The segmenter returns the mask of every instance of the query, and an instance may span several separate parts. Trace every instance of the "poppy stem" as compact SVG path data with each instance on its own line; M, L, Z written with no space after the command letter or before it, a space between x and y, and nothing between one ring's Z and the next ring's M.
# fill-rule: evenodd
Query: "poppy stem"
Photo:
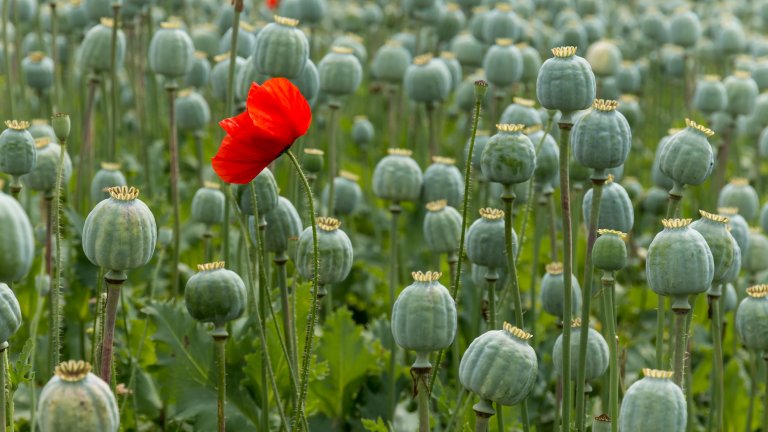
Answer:
M560 153L559 166L560 174L561 212L563 232L563 272L564 276L563 329L563 346L570 347L571 335L572 293L572 278L573 256L571 208L569 178L569 145L570 131L573 125L569 113L565 113L558 125L562 132L560 143ZM570 372L571 350L566 348L563 352L562 382L563 386L563 409L561 431L570 431L571 425L571 376Z
M230 54L227 87L225 110L225 118L232 114L234 102L234 89L235 71L240 17L243 5L243 1L236 1L234 4L234 13L232 23L232 36L230 46ZM231 203L229 199L229 194L226 194L226 201L224 216L224 221L222 233L223 241L223 250L222 257L225 262L229 261L229 230L230 208ZM224 182L224 188L229 190L229 185Z
M308 389L309 369L311 357L312 347L314 340L314 328L317 317L319 285L319 257L317 233L315 218L315 207L311 189L299 162L293 153L289 150L285 151L298 174L304 187L309 209L310 225L312 230L313 240L313 277L312 304L310 310L310 317L308 322L306 339L307 339L302 356L302 367L300 380L299 399L296 404L292 420L292 430L300 432L303 423L299 422L299 418L304 416L304 406Z
M177 86L174 82L166 84L165 88L168 93L169 125L170 169L171 183L171 196L173 208L173 241L172 276L171 292L172 298L176 298L179 290L179 275L180 247L180 210L178 180L179 180L179 163L177 135L177 125L175 107L175 101Z
M10 12L9 6L10 2L3 2L2 7L2 46L4 55L5 71L6 71L5 76L6 81L5 84L7 92L7 102L11 119L15 119L15 99L13 95L15 86L12 79L14 75L11 70L11 58L9 46L8 35L9 34L7 30Z
M330 217L334 217L335 205L335 180L337 173L337 146L338 112L340 105L336 102L332 102L328 104L330 112L329 117L329 134L328 157L328 165L329 173L327 181L328 181L328 199L326 205L326 214Z
M118 97L119 87L117 69L117 54L118 34L119 12L121 7L120 3L116 2L112 4L113 14L113 23L111 35L110 66L111 102L111 106L110 139L107 156L107 160L111 161L116 160L118 117L117 113L118 107ZM56 45L55 39L52 44Z

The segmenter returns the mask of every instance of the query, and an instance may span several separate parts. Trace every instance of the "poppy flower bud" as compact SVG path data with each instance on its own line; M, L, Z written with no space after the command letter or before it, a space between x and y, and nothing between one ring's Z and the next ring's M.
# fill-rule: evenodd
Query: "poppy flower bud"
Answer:
M55 135L58 140L64 142L69 137L71 125L70 116L65 113L55 113L51 118L51 124Z
M190 37L181 27L180 23L174 21L161 23L161 28L154 35L150 43L148 55L149 57L149 67L154 73L162 75L167 79L174 80L185 76L191 67L194 56L194 46Z

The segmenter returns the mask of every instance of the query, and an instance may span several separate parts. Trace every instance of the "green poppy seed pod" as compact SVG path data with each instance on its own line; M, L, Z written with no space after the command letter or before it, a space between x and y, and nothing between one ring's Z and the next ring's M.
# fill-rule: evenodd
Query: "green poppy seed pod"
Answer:
M760 226L763 231L764 232L768 232L768 203L766 203L761 209L760 213L759 222Z
M260 30L256 38L254 60L257 72L274 77L297 78L302 72L309 57L309 45L305 34L297 27L299 20L276 16L273 21Z
M562 263L558 262L554 262L546 265L546 274L541 278L540 297L543 310L551 315L555 316L562 319L564 311L564 276ZM578 280L575 276L571 275L572 307L572 313L575 314L579 313L581 306L581 290Z
M151 258L154 252L157 240L157 229L154 216L149 208L138 198L139 189L122 186L109 188L110 198L98 203L88 215L84 223L82 235L83 250L86 256L94 265L104 267L111 273L122 272L145 265Z
M670 42L684 48L689 48L694 46L701 36L702 30L699 18L694 12L687 10L683 10L674 14L671 19L669 27L670 31Z
M451 88L452 80L450 72L445 64L438 59L433 58L429 53L415 57L413 63L406 71L404 78L404 89L409 98L415 102L430 103L439 102L445 100L448 95Z
M41 138L36 140L37 161L33 170L21 177L22 183L32 190L43 192L51 196L54 192L57 178L59 161L61 157L62 148L58 143L51 142L49 138ZM72 163L69 156L65 151L64 162L62 168L62 183L67 184L72 173Z
M432 158L433 162L425 171L423 177L422 194L422 202L429 202L441 200L447 200L448 205L452 207L457 208L461 205L464 193L464 176L455 165L455 159L436 156Z
M526 133L533 144L538 151L536 155L536 166L534 172L534 179L536 184L541 186L551 184L559 178L559 147L557 141L549 133L545 134L540 125L535 125L526 129Z
M97 171L92 180L90 190L91 200L96 203L101 201L110 197L109 188L123 186L127 186L127 181L120 169L120 165L115 163L103 162L99 171Z
M728 56L737 54L744 51L747 46L746 35L740 21L734 17L727 17L720 22L717 33L716 42L717 50L722 54Z
M494 8L487 13L482 21L482 40L489 44L499 39L507 39L516 40L520 37L521 27L518 17L512 10L511 4L503 3L497 3Z
M111 0L83 0L83 4L86 12L91 21L95 21L107 17L112 17L114 13L112 7L113 3L122 4L122 1L115 2Z
M427 203L426 208L428 211L425 216L423 224L423 228L424 238L430 250L436 253L456 253L459 245L459 240L461 229L461 216L457 210L453 207L448 205L446 200L440 200Z
M632 136L629 124L623 115L616 110L619 102L611 100L596 99L592 109L580 116L573 126L571 133L571 142L574 159L581 164L594 170L594 177L599 178L604 178L606 174L605 169L618 167L625 162L632 144Z
M627 233L632 230L634 223L634 211L632 203L627 192L622 185L614 181L610 174L603 187L600 205L600 211L598 224L598 228L603 229L608 229ZM582 212L585 225L589 226L591 222L591 206L593 195L593 189L590 189L584 194L582 206Z
M359 86L362 80L362 67L359 60L354 56L351 48L333 46L330 53L326 54L317 66L320 80L320 90L330 96L344 96L353 94Z
M0 236L3 240L0 246L0 282L11 283L21 279L27 275L33 263L35 246L32 227L26 212L14 198L0 191Z
M524 83L533 83L538 75L538 72L542 64L542 59L537 49L525 43L520 43L518 47L520 51L523 65L520 81Z
M619 103L617 110L619 112L624 116L630 126L630 130L636 130L642 126L644 119L643 111L638 102L638 98L634 95L630 94L620 96Z
M473 408L479 411L492 409L485 400L491 401L504 405L514 405L525 399L534 387L538 371L537 355L528 342L532 335L505 322L502 330L494 330L488 331L476 338L467 349L461 359L459 369L459 378L462 385L479 396L482 401Z
M421 192L423 180L423 176L421 170L416 161L411 158L411 151L403 149L388 149L388 155L381 159L375 167L372 181L374 194L378 197L385 200L396 202L405 201L415 201L419 199Z
M646 193L641 203L641 207L643 214L659 217L665 215L668 207L668 190L657 186L653 186Z
M522 56L519 49L514 45L512 39L505 38L495 39L495 44L486 53L483 62L483 67L485 71L488 82L497 87L503 88L519 82L522 76L523 68L523 63Z
M55 113L51 118L51 124L55 135L58 140L63 142L67 140L69 136L71 127L70 115L63 113Z
M718 207L734 207L738 209L738 213L743 216L745 220L752 220L758 215L759 207L759 198L757 193L746 178L734 178L720 190L718 197Z
M326 15L327 11L327 4L326 0L298 0L298 4L301 11L300 18L304 24L315 25L319 24Z
M768 269L768 237L767 237L756 229L754 230L750 230L748 244L746 252L743 256L743 268L750 273L755 274L767 269Z
M660 165L660 158L664 147L671 137L680 131L680 129L669 129L667 135L661 138L656 148L656 150L651 168L651 178L655 186L668 191L674 186L674 181L665 174L661 172Z
M301 233L303 229L303 225L297 211L292 203L287 198L279 197L278 204L273 210L265 215L265 219L268 227L264 232L264 244L266 252L272 252L278 254L287 252L289 247L289 239L298 237ZM249 217L249 228L253 237L255 237L253 217Z
M536 164L536 154L533 144L529 138L521 132L525 129L524 125L497 124L498 133L489 138L488 142L483 150L481 161L483 175L490 181L508 185L525 182L532 177Z
M184 85L190 87L197 88L201 88L207 85L210 79L211 71L212 68L206 52L200 51L195 51L191 66L185 78Z
M53 60L45 55L45 53L38 51L34 51L22 60L22 71L24 76L24 80L29 87L37 91L42 91L51 87L54 80L54 65Z
M204 186L196 191L192 199L191 210L191 219L193 222L202 223L208 226L222 224L224 221L224 216L225 196L218 183L205 182Z
M437 59L445 65L450 74L451 78L450 91L455 90L461 83L463 79L463 72L461 63L457 60L455 54L449 51L442 51Z
M454 340L457 330L457 313L455 303L449 291L438 281L442 274L438 272L412 272L414 283L406 287L398 296L393 306L391 328L394 340L403 349L416 351L417 355L413 368L430 368L429 356L430 352L442 350L448 348Z
M213 323L217 329L222 328L228 322L239 318L244 313L246 302L246 295L245 284L238 274L225 268L225 262L212 262L198 265L198 272L188 279L185 287L184 298L187 311L195 320L204 323Z
M592 44L597 42L605 36L606 32L606 24L601 17L592 15L590 16L585 16L581 23L585 31L587 36L587 40L588 44Z
M607 343L601 334L592 328L587 327L587 349L585 361L586 367L586 373L585 377L586 381L591 381L595 380L604 374L608 367L609 354ZM583 330L581 320L577 318L571 323L572 331L570 342L570 370L571 376L577 376L578 368L578 355L580 343L580 334ZM563 357L563 339L561 333L556 340L553 349L553 361L556 373L562 377Z
M714 263L712 254L704 237L697 231L690 228L691 219L662 219L664 229L655 236L648 249L646 261L646 275L648 284L653 291L662 296L669 296L673 297L672 310L689 310L688 296L702 293L707 291L711 284L714 276Z
M351 132L352 141L359 146L366 146L372 142L375 136L375 130L373 125L366 116L355 116Z
M622 53L616 44L611 41L605 40L600 40L589 46L585 58L589 63L595 75L599 77L606 77L615 75L622 63Z
M353 33L349 33L336 37L331 44L332 47L339 47L351 49L353 55L357 58L361 65L366 64L368 55L363 38Z
M522 124L529 128L536 125L543 126L538 112L535 107L535 103L533 100L515 97L512 104L508 105L502 113L500 121L501 124Z
M537 95L539 102L544 108L559 110L566 116L575 111L589 108L595 97L596 88L595 77L588 62L583 58L576 55L577 48L573 46L552 48L553 57L545 61L540 68L536 83Z
M595 240L592 251L592 261L595 268L604 271L618 271L626 267L627 259L626 234L619 231L607 229L598 229L599 237Z
M80 62L84 68L98 74L111 71L111 47L113 24L113 20L109 18L101 18L100 24L93 26L86 34L80 46ZM118 34L116 55L116 63L119 70L122 66L125 50L126 42L124 34L122 30L118 30Z
M192 66L194 55L194 46L192 41L188 34L181 27L180 22L161 22L161 28L155 32L149 46L148 56L150 69L155 73L163 76L167 79L173 80L184 77Z
M57 138L55 132L49 123L47 119L34 119L31 121L31 125L28 130L30 133L36 140L40 138L47 138L56 143Z
M643 195L644 191L644 187L637 178L632 176L628 176L621 182L632 202L636 203L641 196Z
M616 72L616 79L618 84L619 90L622 94L638 94L642 89L643 81L640 69L634 62L626 61L622 61L621 64Z
M724 291L722 297L722 309L724 314L730 313L735 311L738 305L738 296L735 288L732 283L726 283Z
M37 153L35 147L35 141L28 129L31 123L24 121L11 120L4 122L7 128L0 135L0 171L4 172L13 176L20 176L29 173L34 169L37 158Z
M177 97L174 103L176 112L177 126L180 131L193 132L198 132L204 130L210 122L211 116L209 105L203 96L199 93L191 89L187 89L179 92Z
M347 171L341 170L338 175L334 180L335 191L334 200L334 213L341 215L349 215L354 213L361 203L363 198L363 193L358 183L359 179L357 175ZM322 193L322 203L327 209L329 206L328 199L329 189L327 184Z
M292 83L297 86L304 97L312 107L317 102L320 89L320 79L318 70L312 60L308 59L304 69L298 78L291 80Z
M685 50L679 46L673 45L664 45L661 50L661 57L664 75L675 78L683 78L686 69L685 60Z
M346 233L339 229L341 224L338 220L321 216L317 221L318 252L319 258L319 271L318 275L320 286L342 282L348 275L351 269L353 260L353 250L351 242ZM297 247L297 253L296 266L302 277L308 280L313 280L314 274L312 231L311 227L307 227L300 235Z
M191 36L195 49L200 52L205 53L207 58L212 58L219 53L219 34L216 27L210 23L204 23L194 26L191 30Z
M15 334L22 324L22 317L19 303L14 293L7 284L0 282L0 339L5 343ZM3 348L7 348L7 342Z
M757 285L746 289L747 295L741 302L736 310L735 319L735 323L736 331L741 341L748 349L759 352L768 350L768 285Z
M734 116L743 115L748 115L753 111L759 91L757 84L752 78L749 72L745 71L737 71L733 74L725 78L724 83L728 97L727 111Z
M751 76L758 86L760 92L763 93L768 87L768 58L764 57L758 59L751 69Z
M468 21L468 29L472 36L479 41L484 41L484 28L485 20L489 14L489 10L488 6L484 5L478 5L473 7L472 8L470 17Z
M237 56L246 58L252 55L254 51L256 37L254 33L255 28L247 22L240 20L237 38ZM218 50L219 53L226 53L231 51L232 33L232 28L230 27L221 37L219 41Z
M650 7L642 17L640 25L643 34L645 38L655 43L656 46L660 46L668 41L670 36L670 28L666 18L656 7Z
M80 361L69 360L56 366L54 375L46 384L41 392L37 407L37 419L40 432L54 432L72 430L87 432L118 432L120 423L118 405L109 385L97 376L90 372L91 368L90 364Z
M311 148L305 148L302 160L302 167L309 175L315 176L323 170L324 164L324 153L322 150Z
M584 47L588 45L588 36L586 30L580 20L567 20L559 29L559 35L554 40L554 44L550 43L550 46L565 46ZM585 50L584 49L577 49L577 53L583 55Z
M693 107L699 111L706 115L711 115L716 112L725 110L728 103L728 96L725 85L720 81L720 77L716 75L706 75L697 81L693 97Z
M701 218L694 222L690 225L691 229L698 231L705 239L713 257L714 269L713 284L719 285L730 280L729 278L735 255L734 248L735 240L727 230L728 218L700 210Z
M384 19L384 12L379 4L375 3L368 3L363 6L362 16L364 23L367 27L371 27L376 28L382 24Z
M264 216L275 208L278 202L278 187L272 171L268 169L263 169L252 181L255 192L259 217L263 220ZM239 195L239 203L243 214L250 215L254 215L251 188L250 183L239 187L235 196Z
M733 259L730 266L721 279L727 283L729 283L737 280L742 267L742 255L741 250L735 238L731 234L730 238L733 250ZM721 289L722 285L718 284L713 284L708 292L714 292L720 295L722 290Z
M398 41L394 40L390 40L380 48L377 51L372 60L371 67L371 72L376 79L389 83L398 84L402 82L406 72L411 62L411 53Z
M450 50L455 53L457 60L466 68L477 68L482 67L484 56L485 48L482 42L475 38L472 34L466 33L461 33L453 39L450 46Z
M731 234L737 242L741 251L746 253L749 245L750 231L748 224L742 216L738 214L738 208L732 207L717 207L718 214L728 218L728 226Z
M659 167L662 173L671 178L674 183L672 192L681 197L683 185L698 185L704 182L711 174L714 163L714 156L712 148L708 140L714 134L712 130L696 123L692 120L686 118L686 127L671 137L659 150Z
M645 432L658 432L662 426L665 430L676 431L685 430L687 421L687 410L685 397L680 387L671 380L674 372L649 369L643 369L644 377L631 385L626 392L621 404L619 418L619 427L622 431Z
M507 259L505 253L505 232L504 211L490 208L482 208L479 212L481 217L474 222L469 228L466 235L466 252L470 262L493 269L502 268L506 266ZM517 235L512 229L513 245L517 245Z
M436 26L436 30L439 41L444 42L448 42L454 37L465 27L466 21L466 17L464 13L458 5L449 2L442 10Z

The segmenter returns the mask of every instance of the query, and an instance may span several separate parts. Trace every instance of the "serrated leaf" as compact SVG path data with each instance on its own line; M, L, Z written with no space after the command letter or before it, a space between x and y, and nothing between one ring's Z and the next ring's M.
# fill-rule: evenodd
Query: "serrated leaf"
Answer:
M23 346L21 351L18 356L16 361L11 363L9 369L9 373L11 393L13 393L18 389L20 384L31 382L33 378L31 374L32 369L31 358L32 348L33 346L32 339L28 339Z
M365 430L372 432L389 432L389 430L384 422L380 416L375 421L371 419L362 419L362 423Z

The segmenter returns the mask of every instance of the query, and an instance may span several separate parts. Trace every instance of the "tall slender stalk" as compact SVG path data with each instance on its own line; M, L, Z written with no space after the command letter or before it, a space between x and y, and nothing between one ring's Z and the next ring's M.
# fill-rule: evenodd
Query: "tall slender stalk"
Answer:
M415 396L417 397L419 424L419 432L430 432L430 410L429 403L430 395L427 382L431 371L431 365L429 361L428 353L417 353L417 359L411 369L411 375L414 381Z
M288 361L292 364L294 372L297 369L297 355L295 343L295 332L292 307L291 306L290 297L287 286L287 272L286 265L289 257L283 252L275 255L273 262L276 266L277 282L280 292L281 300L284 338L288 353Z
M224 327L217 327L212 333L215 345L215 351L218 371L217 382L217 391L218 401L217 405L218 425L218 432L225 432L225 411L226 389L226 342L228 337L228 333Z
M2 42L5 73L5 85L7 93L6 98L6 102L9 109L10 118L15 120L16 108L15 110L14 84L12 78L13 72L7 31L10 12L9 6L11 1L6 1L2 3ZM19 33L19 29L16 29L16 33Z
M398 217L402 210L398 202L392 202L389 208L391 215L390 240L390 260L389 283L389 305L390 321L395 298L398 280ZM391 349L390 360L388 370L388 387L387 391L388 401L388 418L394 419L395 408L396 404L396 377L395 377L397 346L394 340L394 336L390 336Z
M304 404L308 390L309 368L310 364L312 347L314 339L314 328L317 316L319 285L319 258L316 222L315 221L315 208L311 190L308 182L299 162L289 149L286 153L299 176L304 187L309 209L310 222L313 238L313 286L312 303L310 309L310 316L307 327L306 343L302 357L302 366L299 393L299 399L296 404L293 416L292 423L293 430L298 431L302 430L299 421L299 417L304 417Z
M5 432L7 429L7 407L6 394L10 383L7 382L7 357L8 343L4 341L0 346L0 432ZM11 424L13 421L11 418Z
M557 234L556 217L556 209L553 191L548 191L544 193L544 195L547 201L549 209L548 213L549 219L549 230L550 252L550 262L558 262L558 256Z
M471 131L470 144L466 160L464 176L464 192L462 206L462 224L458 252L458 257L455 276L452 281L451 294L452 298L456 301L461 282L462 265L464 256L464 249L470 198L471 170L471 162L474 151L478 126L483 99L488 87L488 83L482 80L475 81L475 103L472 127ZM430 379L429 389L431 393L437 377L437 371L439 370L444 351L443 349L438 354L433 373ZM454 344L458 342L454 339Z
M588 328L591 305L593 272L592 263L592 248L596 237L599 220L600 206L603 187L606 181L604 170L602 173L595 172L592 178L593 192L591 205L584 273L584 283L582 293L582 311L581 318L583 324ZM587 341L588 331L580 331L578 365L576 381L576 414L577 430L584 431L585 415L585 388ZM568 274L565 273L567 279Z
M179 275L181 224L179 188L179 158L176 114L175 105L177 86L175 82L168 82L165 87L168 94L169 130L170 164L170 169L171 197L173 209L173 247L171 280L171 293L173 299L177 297L179 290ZM224 226L228 225L226 220Z
M244 7L243 0L233 0L234 13L233 16L230 46L230 57L229 62L225 111L225 117L230 116L234 109L234 87L237 52L237 46L239 31L240 16ZM222 244L223 250L222 256L225 262L229 260L229 246L230 241L229 236L230 202L229 198L230 194L226 192L229 188L229 184L225 183L224 185L226 201L224 212L224 221L222 233L223 240Z
M724 374L722 338L722 321L720 300L722 296L713 294L719 294L720 291L712 290L708 297L711 307L712 314L711 321L711 327L713 342L713 348L714 360L713 364L712 401L712 407L711 414L713 415L714 429L718 431L723 430L723 420Z
M609 408L610 418L618 420L619 412L618 394L619 390L618 340L616 330L615 305L613 301L615 286L615 281L613 272L609 271L604 271L601 281L603 288L603 302L606 318L606 326L609 351ZM618 432L618 421L612 421L609 429L613 432Z
M119 87L117 69L117 48L118 34L119 12L122 5L118 2L112 3L113 15L113 21L111 38L110 59L110 73L111 95L111 106L110 139L107 156L107 160L111 161L116 160L117 142L118 114L118 97Z
M762 430L768 430L768 354L764 353L763 358L765 361L766 369L765 374L765 381L766 387L765 385L766 392L763 398L763 415Z
M99 375L107 384L111 383L112 371L113 345L115 325L118 305L120 297L120 291L123 284L127 279L125 272L119 271L108 271L104 277L107 287L107 294L106 311L104 323L104 330L100 362L100 370Z
M565 324L563 328L563 346L569 347L571 338L571 328L569 324L571 320L572 291L572 269L573 263L571 214L570 205L569 168L569 135L573 124L570 120L570 113L564 113L559 126L562 132L560 143L560 157L559 161L560 177L560 186L563 238L563 264L564 284L563 320ZM561 431L570 431L571 405L570 349L564 349L563 354L562 378L563 382L563 403L562 426ZM589 291L589 286L584 288Z
M52 215L52 221L56 239L55 248L55 263L50 292L51 316L51 320L52 328L50 333L52 337L51 344L50 360L52 368L60 363L61 335L61 289L62 255L61 247L62 237L61 214L62 216L62 194L63 170L67 146L67 136L60 136L60 155L58 163L56 182L54 192L55 208ZM65 117L67 115L60 114L54 115L54 120Z
M61 74L58 69L62 66L59 62L59 53L57 40L58 38L58 24L57 5L56 1L52 1L49 3L50 11L51 43L51 55L54 65L53 94L53 111L60 109L61 105L60 92L61 83L59 78Z
M335 209L335 180L337 173L337 144L338 112L341 106L336 102L331 102L328 105L330 111L329 116L329 134L328 157L328 199L326 213L328 216L333 217Z
M99 77L95 75L90 75L88 82L88 88L86 106L81 133L82 135L82 143L79 154L79 167L76 185L75 202L80 204L82 210L89 208L90 195L88 192L88 182L90 181L93 162L91 158L92 150L92 128L93 114L96 92L100 81Z
M475 428L475 432L487 432L490 417L496 414L496 412L493 408L492 401L483 399L481 399L478 403L473 406L476 416Z
M686 354L686 349L685 326L686 316L690 313L690 309L673 309L675 316L675 337L674 372L673 381L683 389L683 382L684 362Z
M437 113L436 104L430 103L426 103L426 107L428 126L428 155L429 157L427 163L432 160L433 157L438 155L437 142L437 118L436 120Z

